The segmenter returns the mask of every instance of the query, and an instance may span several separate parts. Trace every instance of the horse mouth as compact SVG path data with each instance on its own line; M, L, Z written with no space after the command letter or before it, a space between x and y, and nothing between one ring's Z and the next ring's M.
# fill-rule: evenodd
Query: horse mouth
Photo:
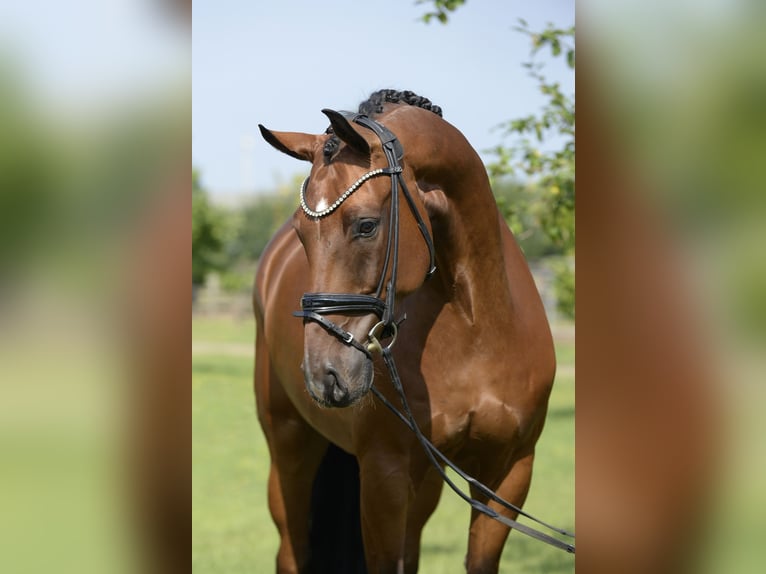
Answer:
M305 385L312 399L321 407L340 408L351 406L367 395L372 385L374 372L372 362L366 359L354 376L348 376L341 370L336 368L330 364L326 365L318 376L304 369Z

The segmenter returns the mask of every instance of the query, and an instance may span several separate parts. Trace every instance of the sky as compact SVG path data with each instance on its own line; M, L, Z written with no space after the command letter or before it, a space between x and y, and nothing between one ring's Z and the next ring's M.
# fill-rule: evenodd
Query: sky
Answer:
M155 0L68 0L64 3L47 0L26 0L22 2L0 2L0 63L11 62L23 73L23 78L32 97L55 113L91 113L94 106L107 107L126 98L135 98L142 92L151 92L184 79L188 74L190 54L187 38L190 31L177 14L173 13L165 0L160 4Z
M445 119L460 129L486 161L491 155L483 152L502 141L497 126L507 120L538 111L545 100L521 64L529 59L531 46L527 36L514 30L518 18L524 18L532 30L540 30L549 22L565 28L574 24L574 0L470 0L452 15L447 25L423 23L420 18L432 4L417 4L415 0L338 0L319 2L312 0L285 0L273 2L249 0L207 1L194 1L192 58L192 158L204 185L214 197L224 200L255 192L266 192L291 182L297 174L306 174L308 165L275 151L259 136L258 123L279 131L323 132L327 124L322 108L353 110L372 92L381 88L411 90L442 107ZM574 76L559 59L546 67L546 76L561 81L566 93L574 93ZM549 60L547 51L541 61Z

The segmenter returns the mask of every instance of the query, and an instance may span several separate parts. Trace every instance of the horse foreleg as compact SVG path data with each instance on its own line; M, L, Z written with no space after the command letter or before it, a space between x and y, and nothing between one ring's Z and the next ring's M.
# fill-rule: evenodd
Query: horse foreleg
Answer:
M368 574L408 574L415 571L405 566L405 546L408 512L408 507L413 495L412 483L408 471L407 457L400 453L388 455L378 451L374 456L360 457L361 491L361 515L362 529Z
M268 486L269 509L280 534L280 545L277 557L277 573L294 574L304 571L310 555L309 528L309 521L313 480L327 447L327 441L300 419L272 420L272 428L269 434L269 444L271 455L271 463Z
M424 526L436 508L439 501L444 483L438 472L429 466L413 500L409 508L405 544L405 572L418 572L421 537ZM426 461L426 465L431 464Z
M256 355L254 379L258 418L268 444L270 456L270 469L268 481L268 502L271 515L280 535L280 544L277 556L277 572L297 574L306 568L310 555L309 526L313 481L327 447L328 442L304 421L286 394L281 382L272 368L263 328L264 322L260 307L256 300L255 304L256 324Z
M500 558L510 529L501 523L473 509L469 534L468 553L466 559L466 569L469 574L494 574L498 572ZM528 493L531 480L534 452L517 460L496 490L497 495L517 506L521 507ZM493 502L488 504L500 513L512 519L516 518L518 513L510 511ZM480 493L472 488L471 492L473 497L483 499Z

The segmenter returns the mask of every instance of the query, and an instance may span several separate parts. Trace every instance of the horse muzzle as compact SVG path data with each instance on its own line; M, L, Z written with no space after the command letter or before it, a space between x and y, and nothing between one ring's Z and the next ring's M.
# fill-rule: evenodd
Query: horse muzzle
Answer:
M317 403L325 407L346 407L354 404L368 393L373 383L374 370L372 360L366 355L359 353L356 349L343 347L333 357L327 352L313 352L307 348L303 362L304 381L308 392Z

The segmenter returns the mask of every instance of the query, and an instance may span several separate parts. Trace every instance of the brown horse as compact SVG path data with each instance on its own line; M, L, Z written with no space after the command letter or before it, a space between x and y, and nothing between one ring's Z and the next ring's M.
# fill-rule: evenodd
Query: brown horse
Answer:
M324 135L261 130L265 139L280 151L313 164L301 192L301 207L274 236L262 257L256 277L254 304L257 323L255 386L259 419L270 447L269 506L281 538L277 559L277 572L408 572L417 572L421 531L439 501L443 481L414 434L369 392L372 387L395 404L398 399L379 353L383 346L396 365L415 422L435 446L506 500L521 507L529 489L536 443L542 431L555 370L553 343L543 306L522 253L497 208L482 161L463 135L441 117L441 109L413 93L381 90L360 106L360 111L376 121L365 123L325 109L332 125ZM469 573L495 572L510 528L474 510L471 516L465 565ZM303 322L290 316L303 296ZM371 123L393 136L395 147L370 127ZM497 513L513 518L516 513L490 501ZM392 149L396 152L400 173L391 168ZM353 556L355 541L358 547L365 557ZM472 485L472 496L486 500ZM434 255L436 270L428 279ZM399 197L408 200L398 210ZM333 562L345 554L345 564Z

